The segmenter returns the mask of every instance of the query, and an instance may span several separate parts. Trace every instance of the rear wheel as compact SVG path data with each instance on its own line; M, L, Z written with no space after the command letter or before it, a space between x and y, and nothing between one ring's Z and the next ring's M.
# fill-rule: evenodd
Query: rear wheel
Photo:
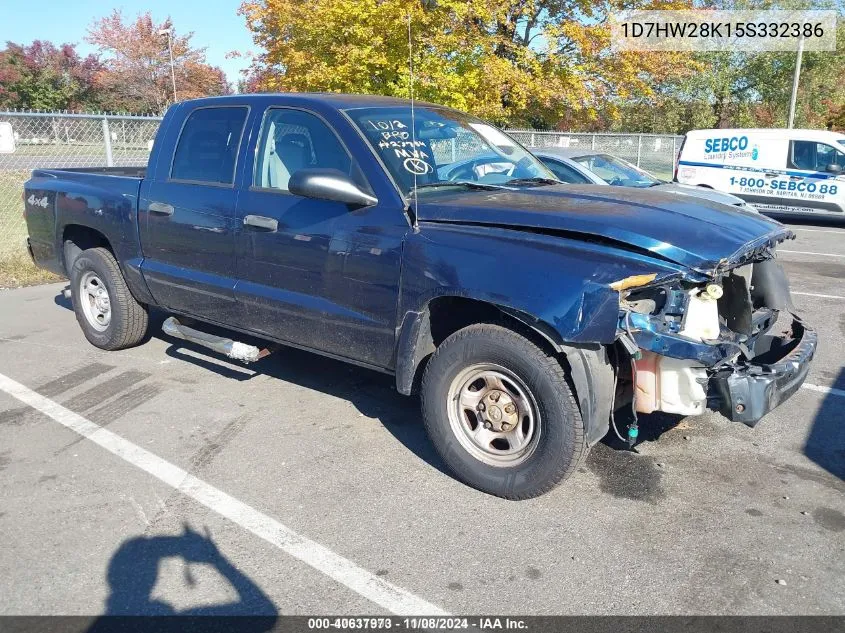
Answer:
M544 493L571 474L587 452L582 420L563 368L558 359L511 330L495 325L479 324L457 331L440 345L428 364L422 382L423 417L430 438L446 464L461 481L490 494L512 499L530 498Z
M71 292L74 310L78 321L88 341L97 347L107 350L117 350L136 345L142 341L148 329L148 313L146 307L136 301L130 292L114 257L108 249L99 247L82 251L74 260L70 270Z

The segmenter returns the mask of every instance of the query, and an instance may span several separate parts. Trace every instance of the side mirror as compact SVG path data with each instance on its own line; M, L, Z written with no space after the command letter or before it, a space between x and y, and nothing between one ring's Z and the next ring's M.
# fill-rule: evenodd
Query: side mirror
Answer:
M834 163L826 165L825 171L835 174L842 174L845 169L843 166Z
M357 206L372 206L378 202L377 198L361 190L359 186L354 183L348 175L336 169L322 168L306 168L294 172L289 179L288 189L291 193L302 197L334 201Z

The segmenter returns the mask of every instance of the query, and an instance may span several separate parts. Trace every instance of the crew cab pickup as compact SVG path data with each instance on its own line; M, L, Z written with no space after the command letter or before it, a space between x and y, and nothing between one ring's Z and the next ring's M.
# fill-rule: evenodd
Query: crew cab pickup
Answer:
M515 499L540 495L568 476L611 427L633 445L638 431L637 413L660 411L693 416L711 409L751 426L795 392L804 380L816 347L816 334L793 313L787 280L776 258L776 245L794 236L780 223L707 200L653 191L561 184L543 164L503 132L467 114L434 105L373 96L271 94L218 97L178 103L169 109L156 136L147 167L34 171L24 194L30 251L37 265L67 276L78 322L91 344L110 351L142 343L149 327L148 311L153 305L171 314L164 331L245 361L256 361L268 352L239 339L294 346L393 375L402 394L420 393L424 425L442 459L461 481L489 493ZM232 339L201 331L203 322L225 327Z

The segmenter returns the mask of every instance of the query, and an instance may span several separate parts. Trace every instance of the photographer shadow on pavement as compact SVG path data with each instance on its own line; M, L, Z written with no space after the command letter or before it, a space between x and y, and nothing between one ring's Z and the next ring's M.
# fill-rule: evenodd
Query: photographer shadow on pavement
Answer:
M117 620L122 621L121 630L132 629L130 618L117 616L181 616L177 618L161 618L160 624L169 621L170 627L183 630L192 618L199 618L203 623L202 630L215 629L257 632L271 630L276 623L278 610L268 596L221 553L208 533L201 535L186 524L182 535L166 536L140 536L125 541L114 554L109 563L107 575L110 590L104 615L98 618L89 629L88 633L113 630ZM207 604L179 609L161 597L154 596L157 586L172 587L174 578L160 578L164 561L182 560L184 566L184 586L192 589L198 586L190 567L203 566L203 577L207 578L209 573L215 573L225 580L237 596L236 600L215 604ZM142 619L149 625L149 618L132 618L143 629Z

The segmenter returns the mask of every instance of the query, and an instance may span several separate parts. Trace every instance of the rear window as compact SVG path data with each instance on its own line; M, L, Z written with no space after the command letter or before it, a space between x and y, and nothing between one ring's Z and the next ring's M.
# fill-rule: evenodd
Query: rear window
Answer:
M238 149L248 111L247 107L215 107L198 109L191 113L183 126L174 156L170 179L202 183L231 185L233 183Z

